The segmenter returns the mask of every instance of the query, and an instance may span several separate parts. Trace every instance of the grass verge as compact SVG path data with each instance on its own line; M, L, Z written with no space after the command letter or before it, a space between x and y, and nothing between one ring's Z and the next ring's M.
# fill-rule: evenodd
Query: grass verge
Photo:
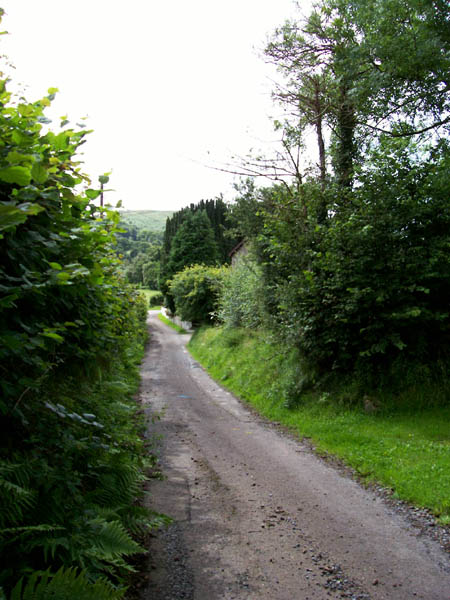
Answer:
M186 330L181 327L160 313L158 316L159 320L161 321L176 331L181 334L183 334L187 333Z
M450 407L431 407L417 411L391 407L368 415L362 407L351 407L336 403L332 392L303 394L301 403L293 408L287 408L280 391L292 375L294 361L262 332L215 328L198 329L189 344L190 352L210 373L214 378L269 419L286 425L302 437L310 438L319 452L333 454L355 469L365 481L379 483L392 490L395 497L429 509L439 518L442 524L450 524Z

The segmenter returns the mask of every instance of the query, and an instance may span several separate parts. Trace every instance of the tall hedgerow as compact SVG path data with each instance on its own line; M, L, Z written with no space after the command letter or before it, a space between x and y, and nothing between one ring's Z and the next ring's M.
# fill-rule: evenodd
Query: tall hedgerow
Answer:
M10 94L4 77L0 83L0 414L3 432L0 441L0 596L17 599L34 597L118 598L123 595L124 575L131 569L125 557L142 550L131 535L157 523L139 505L144 477L145 453L132 396L137 386L137 367L144 343L146 308L143 301L119 278L114 249L117 214L108 208L100 208L94 203L100 194L81 171L76 155L88 132L74 128L64 119L57 133L43 130L49 122L44 112L57 90L50 89L46 98L31 103Z

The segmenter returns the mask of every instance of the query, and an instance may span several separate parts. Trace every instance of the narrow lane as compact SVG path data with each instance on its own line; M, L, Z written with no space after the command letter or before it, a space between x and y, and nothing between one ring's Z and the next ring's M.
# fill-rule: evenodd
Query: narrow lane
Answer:
M404 600L450 600L450 571L448 557L434 541L418 535L405 520L379 498L316 457L304 445L286 436L256 417L213 381L185 350L186 337L173 332L150 313L151 341L143 369L142 400L150 416L161 418L149 426L149 434L161 434L158 441L164 480L152 483L151 506L174 517L174 524L154 537L151 550L150 583L143 600L172 600L184 598L199 600L231 599L318 600L333 598Z

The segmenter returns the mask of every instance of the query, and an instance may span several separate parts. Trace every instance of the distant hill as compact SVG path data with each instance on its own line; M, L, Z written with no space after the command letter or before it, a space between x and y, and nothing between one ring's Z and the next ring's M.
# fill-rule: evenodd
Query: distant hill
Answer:
M132 211L124 210L126 211L120 211L122 221L139 229L144 229L156 232L164 232L167 218L173 216L173 211L136 210Z

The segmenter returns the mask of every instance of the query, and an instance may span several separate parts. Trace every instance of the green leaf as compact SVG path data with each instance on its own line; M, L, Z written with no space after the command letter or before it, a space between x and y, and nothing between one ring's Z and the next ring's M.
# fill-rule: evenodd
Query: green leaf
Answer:
M10 165L28 164L32 163L34 159L32 155L28 154L24 154L16 151L10 151L7 155L6 159Z
M11 204L0 204L0 230L11 228L24 223L30 215L35 215L44 210L42 206L36 204L24 203L16 206Z
M18 108L19 114L26 117L30 117L35 115L35 109L32 105L28 104L20 104Z
M50 262L49 265L54 269L60 271L62 270L62 266L59 263L55 262Z
M16 306L15 301L18 297L18 294L10 294L0 299L0 308L7 308L14 307Z
M43 336L57 341L61 344L64 340L64 338L60 335L56 333L50 331L46 331L42 333Z
M32 168L31 173L33 179L36 183L40 184L45 183L48 178L48 172L46 168L41 164L39 163L35 163Z
M4 181L8 183L13 183L17 184L21 186L26 186L30 184L31 178L31 173L29 168L21 166L11 166L6 168L0 169L0 180Z
M69 273L65 271L62 271L57 273L57 278L59 283L64 283L68 282L71 278L71 273Z
M87 197L91 200L98 198L101 192L99 190L87 189L86 192L85 191Z
M103 579L92 582L85 571L78 573L75 568L64 569L62 566L56 574L51 574L49 570L44 572L40 571L33 571L25 586L23 577L14 588L11 593L10 600L47 600L50 598L57 600L120 600L123 596L123 590L117 589L110 583Z
M12 141L19 146L25 145L29 143L30 137L30 136L24 133L19 130L14 130L11 135Z
M60 150L64 150L68 148L70 137L67 133L68 132L61 132L61 133L54 137L53 142L55 149Z

